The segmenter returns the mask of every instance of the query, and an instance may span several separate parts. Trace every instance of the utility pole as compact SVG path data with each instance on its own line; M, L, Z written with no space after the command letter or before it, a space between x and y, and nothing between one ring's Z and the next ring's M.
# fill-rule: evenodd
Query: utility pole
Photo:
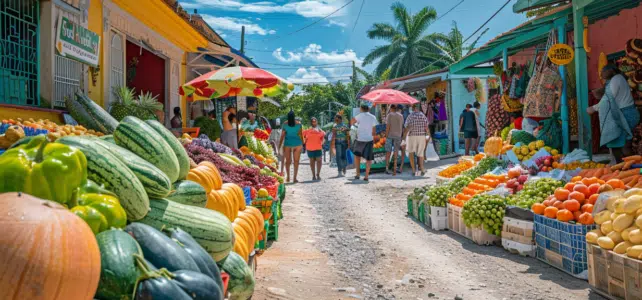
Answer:
M245 26L242 26L241 35L241 41L240 52L244 54L245 38Z
M356 98L356 94L358 93L358 79L356 69L356 65L354 59L352 62L352 81L354 93L354 97Z

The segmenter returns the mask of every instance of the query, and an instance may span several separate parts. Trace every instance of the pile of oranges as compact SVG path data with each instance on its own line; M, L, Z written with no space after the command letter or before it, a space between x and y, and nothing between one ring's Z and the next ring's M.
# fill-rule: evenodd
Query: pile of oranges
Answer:
M574 222L586 225L590 225L594 223L592 214L593 206L597 201L600 192L615 189L625 189L625 185L623 181L619 179L612 179L605 182L597 177L587 178L582 178L578 176L574 178L562 188L557 188L554 193L541 203L536 203L532 205L531 210L536 214L564 222Z
M471 182L467 186L463 188L462 192L453 197L449 199L449 203L456 206L463 207L464 203L471 199L476 195L495 189L500 183L506 183L507 177L504 175L485 174Z

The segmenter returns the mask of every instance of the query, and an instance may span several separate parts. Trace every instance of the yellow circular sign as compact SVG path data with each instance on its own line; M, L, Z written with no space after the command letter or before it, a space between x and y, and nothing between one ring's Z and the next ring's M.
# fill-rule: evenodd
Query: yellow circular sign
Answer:
M559 65L565 65L569 63L573 60L574 56L574 51L572 47L568 45L564 44L555 44L551 46L548 52L548 56L552 63Z

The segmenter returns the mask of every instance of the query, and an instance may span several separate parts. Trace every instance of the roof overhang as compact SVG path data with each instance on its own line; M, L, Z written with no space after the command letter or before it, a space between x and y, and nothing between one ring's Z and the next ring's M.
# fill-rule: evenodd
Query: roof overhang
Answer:
M383 82L383 83L376 86L375 89L382 89L386 88L399 90L404 92L409 93L424 89L428 86L436 82L441 81L446 79L448 75L447 69L443 69L437 71L426 73L407 76Z
M568 1L566 0L518 0L513 6L513 12L516 13L521 13L530 10L536 9L547 6L559 3L566 2Z
M199 75L215 70L223 68L235 66L237 65L247 67L259 67L239 51L233 48L229 48L210 43L207 48L197 48L198 51L193 53L193 57L188 60L186 65L189 70Z
M498 77L494 72L494 67L474 67L472 68L467 68L456 73L449 73L446 80L455 80L464 79L472 77L477 77L481 79L493 77Z

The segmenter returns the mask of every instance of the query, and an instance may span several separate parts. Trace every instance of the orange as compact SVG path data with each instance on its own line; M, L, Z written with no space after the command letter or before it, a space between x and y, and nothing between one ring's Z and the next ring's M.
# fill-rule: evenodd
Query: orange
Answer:
M579 221L579 223L586 225L591 225L595 222L594 221L592 214L588 212L585 212L581 214L578 221Z
M615 189L624 189L625 187L625 185L622 180L618 179L611 179L607 181L606 184L608 184L614 188Z
M598 197L599 199L599 194L594 194L590 196L586 202L588 204L594 205L597 201Z
M569 190L562 188L558 188L554 191L554 195L555 199L560 200L558 201L563 201L568 199L570 192Z
M580 220L579 219L582 213L583 215L583 212L581 211L576 211L574 212L573 213L574 219L576 222Z
M585 178L581 180L581 181L584 185L589 186L592 184L597 183L597 179L598 180L596 177L592 177L590 178Z
M564 205L563 203L565 202L557 200L553 204L553 206L557 208L558 209L564 209Z
M569 193L569 199L577 200L580 204L584 203L584 202L586 198L584 194L580 192L576 191Z
M563 209L557 211L556 216L557 220L564 222L568 222L575 219L573 213L565 209Z
M546 208L545 207L544 215L549 218L555 219L557 216L558 208L551 206Z
M575 183L572 183L571 182L567 183L564 187L564 189L565 189L569 191L573 191L574 187L575 187Z
M582 177L580 176L576 176L572 178L571 181L573 183L574 183L578 182L582 180Z
M545 202L544 200L542 204L546 207L551 206L552 206L554 202L554 200L545 200Z
M599 189L602 186L598 183L593 183L588 186L589 192L590 194L587 196L590 197L592 195L597 194Z
M593 204L585 204L581 207L581 211L584 212L592 213L593 211Z
M563 203L564 205L564 209L568 210L572 212L575 212L580 210L581 206L578 200L568 200Z
M585 198L587 198L590 196L590 192L588 187L586 185L582 184L576 184L573 190L574 191L579 192L583 194L584 194Z
M534 203L531 208L534 213L539 215L543 215L546 208L547 207L543 204L539 203Z

